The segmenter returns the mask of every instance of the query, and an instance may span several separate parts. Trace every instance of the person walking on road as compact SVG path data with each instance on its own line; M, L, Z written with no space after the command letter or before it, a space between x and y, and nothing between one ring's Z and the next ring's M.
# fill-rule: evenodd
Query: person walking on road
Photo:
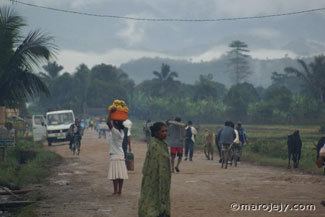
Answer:
M176 116L175 121L167 121L168 131L167 139L167 143L170 147L172 172L177 171L175 172L180 172L179 167L180 164L182 160L184 143L185 133L185 124L181 122L181 118L177 117ZM176 166L175 165L175 159L177 155L178 159Z
M128 175L126 166L125 161L124 151L123 150L122 145L124 137L124 128L123 121L110 121L110 119L107 123L109 128L107 135L109 146L109 157L110 161L109 166L108 179L112 180L113 182L114 191L113 195L121 195L124 179L128 179Z
M151 131L151 136L153 137L150 142L143 167L142 173L143 175L142 180L141 189L138 212L138 217L170 217L170 196L171 174L170 161L168 149L168 145L164 141L167 136L167 125L161 122L156 122L150 127Z
M195 139L197 134L197 130L193 127L193 125L192 121L188 121L188 123L185 129L185 160L184 158L185 162L188 158L189 156L189 160L192 161L193 157L194 147Z

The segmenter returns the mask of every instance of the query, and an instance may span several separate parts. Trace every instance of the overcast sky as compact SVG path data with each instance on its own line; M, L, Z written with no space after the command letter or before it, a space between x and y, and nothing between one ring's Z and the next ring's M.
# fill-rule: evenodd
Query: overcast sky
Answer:
M73 72L76 66L81 63L85 63L90 66L101 63L112 64L117 66L132 59L143 57L167 57L197 61L206 61L216 58L228 51L228 44L233 40L241 40L247 43L251 51L251 55L256 58L280 58L286 54L293 57L325 53L325 11L282 17L254 20L230 21L202 23L158 22L149 22L90 17L51 11L38 8L34 8L17 4L12 4L18 13L27 19L28 25L26 32L32 29L39 29L55 37L55 42L60 48L57 61L64 66L66 71ZM209 0L75 0L20 0L20 1L58 8L91 13L138 17L157 18L190 18L194 19L251 16L288 12L325 7L325 0ZM9 0L0 0L0 5L7 5Z

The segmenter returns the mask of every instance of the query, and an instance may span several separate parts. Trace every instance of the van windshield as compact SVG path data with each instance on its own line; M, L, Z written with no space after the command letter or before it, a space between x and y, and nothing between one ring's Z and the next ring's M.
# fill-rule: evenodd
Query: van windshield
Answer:
M69 124L74 122L73 118L73 114L71 113L62 113L58 114L51 114L47 115L47 120L49 125L56 125L65 124Z

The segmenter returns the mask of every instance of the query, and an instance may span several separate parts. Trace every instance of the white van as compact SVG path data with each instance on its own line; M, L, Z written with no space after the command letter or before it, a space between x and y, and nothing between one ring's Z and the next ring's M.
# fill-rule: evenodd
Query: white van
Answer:
M49 144L49 146L54 142L60 142L69 141L68 136L68 131L71 125L75 123L75 118L74 114L72 110L62 110L60 111L55 111L47 112L46 115L46 120L47 126L46 124L48 146Z
M74 114L72 110L60 110L56 111L46 112L46 120L44 120L44 117L40 115L34 115L33 118L33 129L34 141L41 141L44 137L44 133L50 147L54 142L62 142L69 141L68 135L68 131L71 125L75 123L75 118Z

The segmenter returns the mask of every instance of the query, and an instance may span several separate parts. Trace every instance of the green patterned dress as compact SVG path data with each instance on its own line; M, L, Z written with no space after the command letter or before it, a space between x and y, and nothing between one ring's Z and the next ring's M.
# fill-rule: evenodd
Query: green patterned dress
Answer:
M142 171L143 175L141 189L141 193L139 203L139 209L138 211L139 217L160 217L158 216L166 217L170 217L170 194L171 174L170 161L168 149L167 144L163 141L159 140L155 138L152 138L149 145Z

